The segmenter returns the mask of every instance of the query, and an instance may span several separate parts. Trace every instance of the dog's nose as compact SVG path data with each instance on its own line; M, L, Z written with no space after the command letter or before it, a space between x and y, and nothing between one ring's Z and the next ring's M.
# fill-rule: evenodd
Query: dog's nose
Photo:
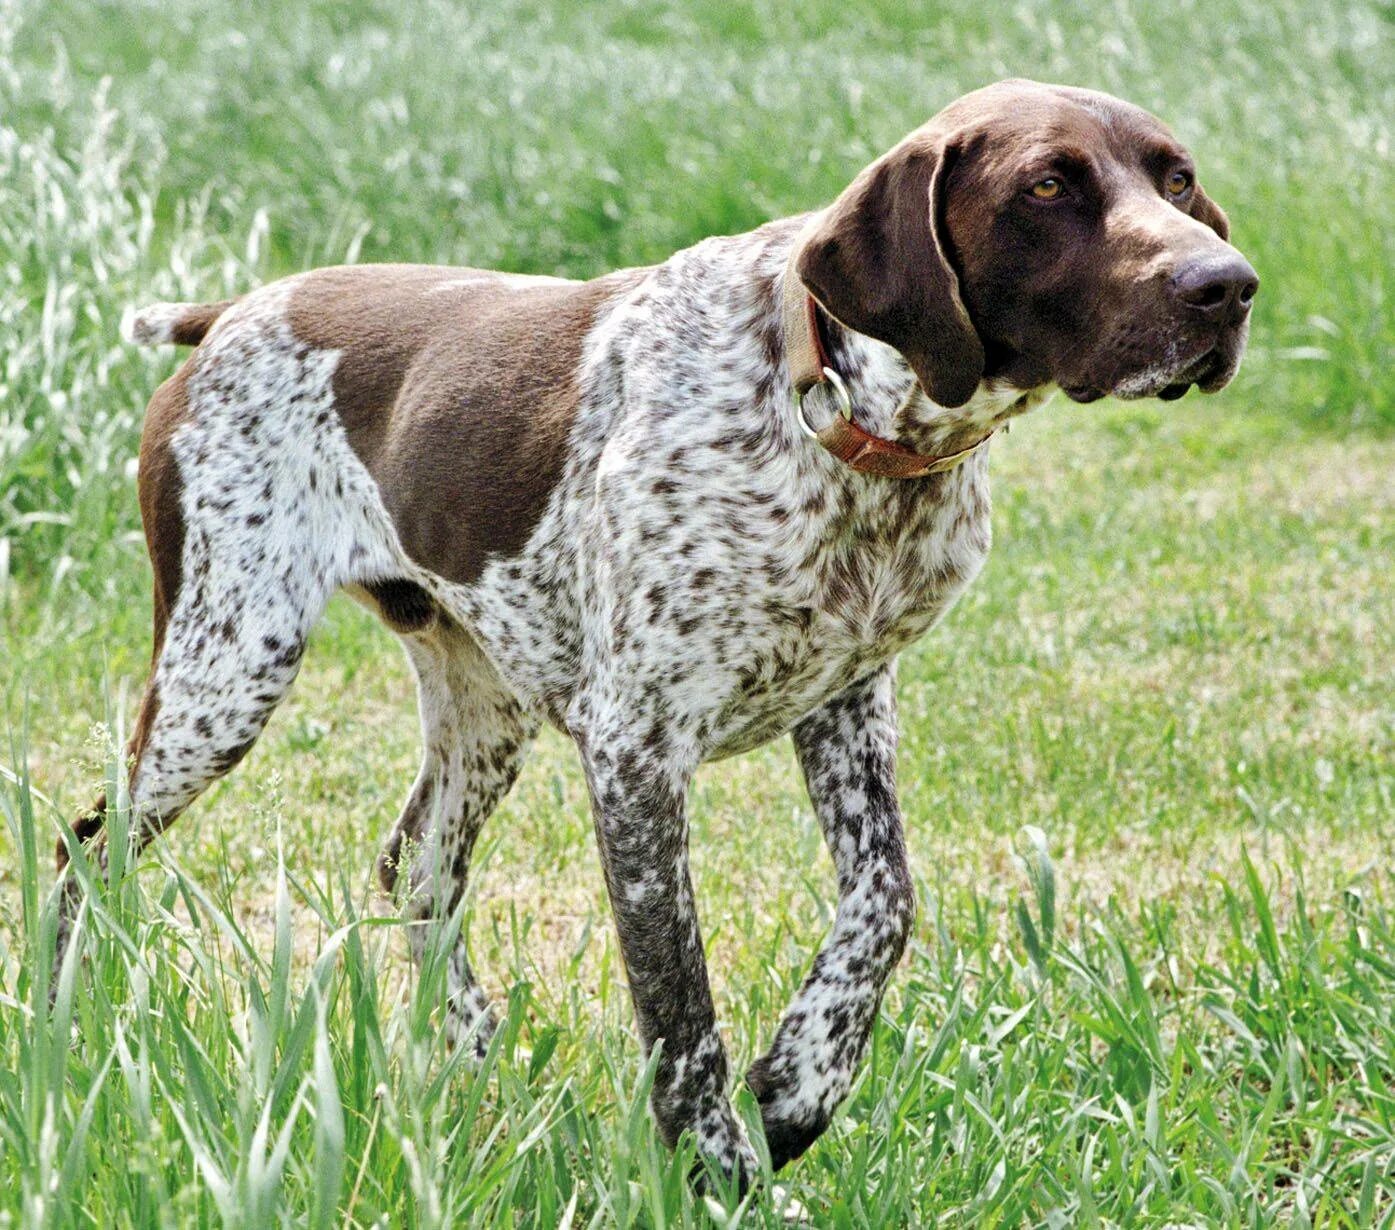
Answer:
M1247 260L1237 252L1230 251L1218 256L1207 256L1192 260L1174 274L1170 286L1172 294L1188 311L1225 323L1240 322L1248 312L1259 284L1257 275Z

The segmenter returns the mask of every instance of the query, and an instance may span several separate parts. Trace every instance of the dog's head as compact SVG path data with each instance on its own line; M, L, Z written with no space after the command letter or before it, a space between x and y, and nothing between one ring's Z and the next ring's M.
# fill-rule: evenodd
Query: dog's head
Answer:
M1228 242L1228 219L1201 189L1191 157L1160 121L1138 108L1099 92L1010 80L966 95L865 170L818 220L798 259L797 272L818 301L841 324L893 345L905 356L930 399L949 408L966 403L986 376L1026 390L1054 382L1078 402L1103 396L1176 398L1195 384L1208 393L1224 386L1239 367L1258 279L1247 260Z

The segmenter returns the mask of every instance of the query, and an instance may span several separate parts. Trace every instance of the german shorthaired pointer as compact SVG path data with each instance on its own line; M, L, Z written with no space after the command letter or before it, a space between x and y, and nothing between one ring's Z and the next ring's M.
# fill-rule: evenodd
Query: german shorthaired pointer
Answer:
M790 733L838 874L835 923L767 1052L748 1070L776 1168L799 1156L822 1133L853 1080L885 985L911 930L915 903L895 785L895 658L940 619L982 567L990 545L988 440L1059 386L1073 401L1219 390L1238 368L1257 280L1179 143L1148 113L1100 93L1011 80L964 96L863 171L829 208L732 237L710 238L652 268L625 270L588 282L420 266L332 267L285 279L232 302L152 305L126 322L134 341L198 347L152 398L141 445L139 495L154 571L154 662L131 744L130 792L147 836L163 828L247 752L294 679L309 634L335 589L346 589L397 632L417 673L425 760L378 866L413 918L448 916L465 890L473 845L544 719L574 739L592 795L597 837L644 1048L663 1043L651 1105L664 1140L692 1131L703 1155L744 1182L754 1157L728 1102L728 1062L714 1012L689 870L685 794L696 767ZM451 960L446 1027L456 1043L483 1047L492 1018L459 944ZM101 802L77 822L75 840L99 838Z

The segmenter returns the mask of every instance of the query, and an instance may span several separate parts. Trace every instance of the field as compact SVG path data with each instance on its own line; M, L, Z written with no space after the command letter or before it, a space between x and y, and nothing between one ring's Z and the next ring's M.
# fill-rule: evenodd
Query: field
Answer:
M811 1225L1395 1225L1395 256L1395 11L1387 0L1061 0L1006 6L835 0L688 3L298 4L0 0L0 1129L0 1225L784 1225L798 1203ZM426 994L412 1001L404 931L373 887L372 859L415 773L419 742L408 673L390 634L337 598L292 695L248 760L93 903L84 964L46 1001L53 839L105 780L113 786L149 652L149 582L134 495L134 455L145 399L177 358L122 346L116 324L128 301L218 297L318 262L419 258L584 277L828 201L861 165L962 90L1008 74L1095 85L1157 110L1189 144L1262 282L1247 366L1226 393L1169 404L1050 404L994 447L996 553L957 611L901 663L902 791L921 904L917 935L888 995L863 1079L827 1137L746 1203L693 1193L649 1126L641 1064L579 771L567 744L548 736L484 838L466 920L475 963L508 1022L478 1074L443 1053ZM787 743L706 770L693 796L695 874L720 1013L737 1070L761 1051L833 914L834 879Z

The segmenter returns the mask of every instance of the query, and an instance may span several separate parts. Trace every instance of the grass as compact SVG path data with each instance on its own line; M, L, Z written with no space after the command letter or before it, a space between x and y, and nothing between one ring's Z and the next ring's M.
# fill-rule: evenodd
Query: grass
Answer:
M1247 368L1223 396L1164 405L1050 406L994 448L997 549L980 583L902 667L902 788L922 910L917 936L888 996L867 1069L831 1133L780 1181L817 1225L1390 1225L1395 1214L1395 914L1391 899L1395 625L1395 314L1391 310L1395 10L1371 0L1335 9L1298 0L1058 1L1003 11L960 0L912 11L889 3L495 6L347 4L179 6L0 0L0 684L6 742L0 789L0 1225L730 1225L734 1211L694 1195L654 1135L579 774L564 742L548 737L486 835L467 919L475 961L508 1021L480 1074L443 1054L425 995L411 1001L404 935L372 888L371 859L414 774L418 747L407 672L388 636L349 603L336 603L314 640L300 684L252 755L130 873L93 886L82 964L47 1005L49 851L58 828L108 780L148 657L149 594L131 481L141 410L173 357L120 346L114 324L130 300L214 297L309 264L348 259L429 259L586 276L827 200L858 166L959 91L1009 72L1098 85L1155 108L1186 138L1264 282ZM720 1011L738 1065L760 1052L832 914L833 876L785 743L704 772L692 798L696 878ZM743 1226L781 1223L782 1200L764 1189L741 1214Z

